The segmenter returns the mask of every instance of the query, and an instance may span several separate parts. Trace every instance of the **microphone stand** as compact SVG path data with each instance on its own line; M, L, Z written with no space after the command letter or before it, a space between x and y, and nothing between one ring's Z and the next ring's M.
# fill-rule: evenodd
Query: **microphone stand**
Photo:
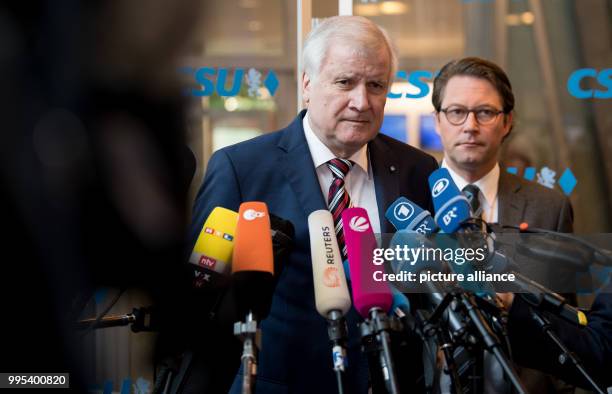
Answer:
M550 321L541 313L533 308L529 308L531 316L542 331L542 332L546 334L559 349L561 353L559 356L558 360L563 366L569 360L588 382L593 388L595 392L602 394L606 393L587 372L582 363L566 346L552 329Z
M478 331L487 349L492 352L508 377L519 394L526 394L527 392L520 380L516 372L509 362L507 358L501 350L501 345L498 338L493 332L491 328L482 315L471 295L468 295L464 293L458 293L456 295L466 309L471 320Z
M346 322L342 315L341 311L333 310L328 313L328 333L332 346L333 368L335 371L339 394L344 394L345 369L347 364L346 355L346 350L345 346L347 335L347 329Z
M148 331L154 331L151 322L152 307L144 307L142 308L133 308L132 313L127 314L106 316L98 321L96 318L89 318L78 320L75 324L75 328L78 330L95 329L125 326L132 324L131 328L133 332Z
M390 348L390 338L389 331L391 328L391 323L389 317L378 307L374 307L369 312L369 319L361 323L360 327L362 339L362 343L366 344L370 342L371 338L375 337L377 345L377 350L385 384L387 391L391 394L400 394L399 390Z
M254 318L253 313L249 312L246 317L244 322L236 322L234 325L234 335L240 338L243 342L243 352L241 358L243 371L242 394L250 394L254 392L257 372L257 344L259 333L257 322Z
M427 337L431 337L436 336L436 341L439 348L443 350L446 362L447 370L451 380L451 386L453 393L458 394L463 392L461 385L457 367L454 356L454 345L447 331L440 326L440 320L444 312L449 305L453 298L452 294L447 293L440 303L430 315L420 315L422 326L421 332Z

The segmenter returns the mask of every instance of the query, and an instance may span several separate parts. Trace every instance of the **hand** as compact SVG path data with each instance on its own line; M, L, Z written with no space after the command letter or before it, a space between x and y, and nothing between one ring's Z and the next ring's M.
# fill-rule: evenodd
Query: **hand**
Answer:
M502 301L501 302L508 311L511 307L514 299L514 293L508 293L496 293L497 298Z

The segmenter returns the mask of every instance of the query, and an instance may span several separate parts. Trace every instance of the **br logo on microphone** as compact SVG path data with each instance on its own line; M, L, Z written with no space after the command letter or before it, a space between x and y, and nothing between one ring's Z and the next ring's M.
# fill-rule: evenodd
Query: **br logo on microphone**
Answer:
M245 211L243 215L244 219L251 221L265 216L265 213L263 212L259 212L252 209L249 209Z
M368 230L369 229L369 225L366 218L358 216L354 216L350 221L349 226L352 230L359 232L364 232Z
M324 270L323 275L323 284L327 287L333 288L341 286L340 285L340 277L338 273L338 269L335 267L328 267Z
M449 180L445 178L441 178L436 182L432 188L432 197L435 198L445 191L449 184Z
M406 202L402 202L395 207L394 212L394 216L397 220L401 221L405 221L409 219L414 213L414 207L410 204Z

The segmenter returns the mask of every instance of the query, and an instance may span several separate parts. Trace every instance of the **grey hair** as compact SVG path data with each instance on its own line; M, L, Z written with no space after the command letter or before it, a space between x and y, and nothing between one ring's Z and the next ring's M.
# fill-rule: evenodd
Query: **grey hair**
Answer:
M326 19L313 28L309 34L304 44L302 55L304 72L312 79L316 79L332 42L350 43L352 45L369 50L379 49L381 44L385 46L389 54L390 62L389 88L394 79L398 64L397 56L390 38L385 30L366 18L361 16L335 16Z

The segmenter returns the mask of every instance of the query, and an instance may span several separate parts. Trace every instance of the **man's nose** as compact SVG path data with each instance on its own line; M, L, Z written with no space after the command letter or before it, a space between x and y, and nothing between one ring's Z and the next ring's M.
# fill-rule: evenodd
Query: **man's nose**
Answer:
M466 131L478 130L479 126L479 124L477 120L475 112L469 112L465 121L463 125L463 130Z
M370 106L367 87L361 84L352 89L351 93L349 106L353 109L357 111L362 112L369 110Z

